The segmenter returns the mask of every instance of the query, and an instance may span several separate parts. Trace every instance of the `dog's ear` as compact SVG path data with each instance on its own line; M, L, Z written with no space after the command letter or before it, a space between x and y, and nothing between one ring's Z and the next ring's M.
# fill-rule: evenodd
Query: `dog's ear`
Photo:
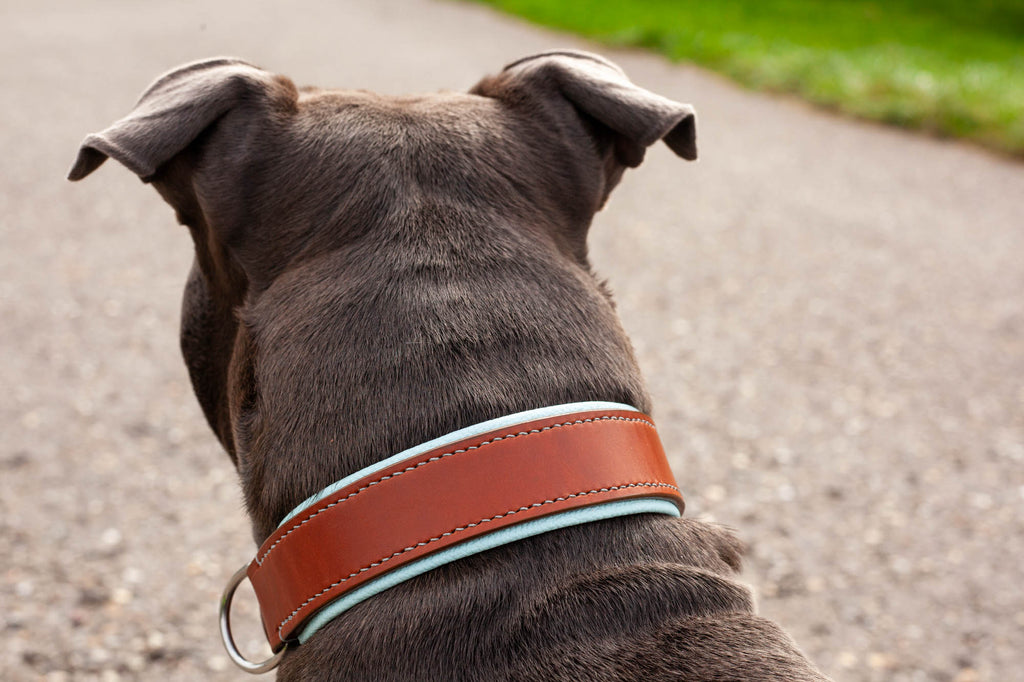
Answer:
M615 154L617 162L628 167L637 167L643 160L646 148L661 139L680 157L689 160L697 159L695 113L690 105L675 102L633 84L619 67L598 55L575 51L554 51L528 57L509 64L498 78L504 77L540 90L550 97L564 97L578 110L612 132L615 137Z
M89 175L109 157L120 162L144 180L151 178L162 165L184 150L210 126L231 109L248 99L254 99L269 92L272 84L282 82L293 93L294 89L290 82L237 59L215 58L183 65L161 76L148 88L130 113L101 132L88 135L81 145L78 156L68 175L69 180L79 180Z

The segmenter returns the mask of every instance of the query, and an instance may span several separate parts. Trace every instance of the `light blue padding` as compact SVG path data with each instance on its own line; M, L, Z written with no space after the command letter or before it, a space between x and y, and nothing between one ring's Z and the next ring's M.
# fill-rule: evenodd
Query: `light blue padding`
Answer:
M501 529L472 539L432 554L391 571L327 604L312 617L298 635L299 644L304 644L321 628L342 613L359 603L389 588L448 563L509 543L554 530L604 519L643 513L657 513L680 517L680 511L674 502L654 497L628 500L614 501L551 515Z
M526 422L541 419L545 419L578 412L601 410L623 410L638 412L636 408L628 405L611 402L592 401L566 404L530 410L494 419L463 428L408 449L356 472L330 485L301 503L282 520L279 527L307 507L360 479L406 459L414 457L444 445L502 428L513 427Z

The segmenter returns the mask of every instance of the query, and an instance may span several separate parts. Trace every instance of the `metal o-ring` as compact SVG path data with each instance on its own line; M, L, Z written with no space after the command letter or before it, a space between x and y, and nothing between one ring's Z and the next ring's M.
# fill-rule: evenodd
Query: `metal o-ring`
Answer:
M248 565L244 565L232 576L224 590L221 600L219 618L221 636L226 650L232 661L241 669L253 674L260 674L272 670L280 663L287 649L287 643L271 657L261 662L254 662L245 658L235 645L230 627L230 608L234 594L241 582L246 578Z

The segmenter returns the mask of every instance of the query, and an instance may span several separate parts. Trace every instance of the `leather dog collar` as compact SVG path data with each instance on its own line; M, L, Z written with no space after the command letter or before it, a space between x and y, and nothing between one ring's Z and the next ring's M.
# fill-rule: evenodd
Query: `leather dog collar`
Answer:
M222 603L222 633L234 662L255 673L272 668L289 641L306 642L318 629L345 610L383 590L450 561L543 532L605 518L640 513L681 514L684 505L651 419L629 406L612 403L577 403L516 414L461 430L403 452L337 482L298 507L261 546L254 560L233 579ZM267 664L242 664L232 642L226 614L234 588L247 574L259 600L264 630L276 656Z

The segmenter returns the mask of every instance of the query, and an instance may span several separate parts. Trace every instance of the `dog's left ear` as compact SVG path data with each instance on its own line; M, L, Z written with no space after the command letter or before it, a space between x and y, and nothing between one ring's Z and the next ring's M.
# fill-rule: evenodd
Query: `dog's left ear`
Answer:
M176 68L160 77L147 89L131 112L104 130L87 136L81 145L78 156L68 175L69 180L80 180L93 172L109 157L119 161L145 181L150 180L161 166L190 145L226 113L245 104L269 100L273 94L283 90L283 100L294 99L294 87L287 79L271 74L243 61L232 58L215 58L193 62Z
M625 167L636 167L642 162L647 148L662 139L677 155L688 160L697 159L695 113L691 106L670 100L633 84L619 67L598 55L576 51L554 51L531 56L509 64L495 80L519 83L568 100L574 107L614 133L616 160Z

